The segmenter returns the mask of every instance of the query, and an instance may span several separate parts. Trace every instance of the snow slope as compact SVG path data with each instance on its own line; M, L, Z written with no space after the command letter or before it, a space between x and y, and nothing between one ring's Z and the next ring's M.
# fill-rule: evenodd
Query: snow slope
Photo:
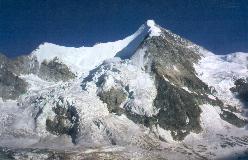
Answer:
M77 48L73 47L66 47L57 45L50 43L45 43L41 45L34 51L32 53L33 56L37 56L39 63L41 63L45 60L49 61L56 57L57 57L65 64L70 67L73 72L79 74L86 73L90 70L99 65L105 60L113 57L119 52L129 45L131 42L136 41L141 42L146 35L155 36L159 36L161 31L155 24L154 20L148 20L146 24L142 25L135 33L129 36L124 39L113 42L101 43L97 44L92 47L81 47ZM129 50L129 52L133 52L136 48L131 48L134 50Z
M200 48L200 52L203 56L199 63L195 65L195 68L199 78L210 86L213 86L216 90L217 91L216 96L228 104L235 106L236 106L241 109L242 105L240 101L239 100L235 98L234 94L230 91L230 88L234 86L234 81L240 78L243 78L248 77L248 73L247 62L248 53L236 53L225 55L226 56L220 55L216 55L204 49Z
M233 62L245 65L248 65L248 54L243 52L235 52L237 53L232 53L227 55L221 56L224 59L229 62Z

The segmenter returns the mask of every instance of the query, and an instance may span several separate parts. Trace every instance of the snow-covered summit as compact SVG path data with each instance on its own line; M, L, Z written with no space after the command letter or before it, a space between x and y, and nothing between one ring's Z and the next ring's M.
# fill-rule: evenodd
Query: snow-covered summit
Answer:
M129 45L132 43L136 43L135 46L129 47L129 52L134 51L136 48L148 34L151 36L159 36L161 31L158 27L153 20L148 20L145 24L141 25L141 27L133 34L121 40L116 41L112 42L102 43L97 44L91 47L85 47L83 46L78 48L74 47L67 47L54 44L50 43L44 43L40 45L37 49L32 52L32 55L35 55L41 64L44 60L50 61L56 57L60 59L60 61L67 65L71 70L73 72L79 74L86 73L90 70L99 65L105 60L114 57L118 53L125 49Z
M157 36L161 35L161 30L156 24L154 20L147 20L147 23L146 23L149 28L150 36Z

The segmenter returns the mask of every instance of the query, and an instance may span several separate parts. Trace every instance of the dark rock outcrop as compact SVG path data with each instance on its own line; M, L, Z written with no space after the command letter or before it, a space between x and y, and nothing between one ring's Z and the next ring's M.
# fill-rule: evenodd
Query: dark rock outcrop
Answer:
M248 102L248 84L247 79L240 78L242 79L237 79L235 82L235 87L232 87L230 90L235 93L237 93L237 96L242 100L246 102Z
M55 58L51 61L47 62L45 61L41 63L41 66L37 60L37 57L32 55L25 55L10 59L5 56L1 54L0 55L0 96L4 99L17 99L19 96L27 91L28 84L22 79L21 80L20 75L30 74L34 74L39 76L41 78L48 81L67 81L76 77L65 64L58 62L58 58Z
M234 114L223 110L224 106L223 102L216 97L215 99L211 99L208 95L213 93L214 90L198 78L193 65L202 57L196 49L190 49L186 46L190 45L190 42L173 35L165 30L162 36L150 38L144 41L141 47L147 47L147 55L151 61L150 64L152 64L150 74L153 74L155 77L157 89L158 92L154 102L155 106L160 109L158 116L158 122L161 127L172 131L172 135L174 139L181 140L190 132L197 132L201 131L200 120L199 121L201 110L199 105L208 103L214 106L219 106L223 109L222 119L238 127L243 127L246 123L246 121L239 118ZM245 97L248 90L246 85L242 83L243 85L243 89L238 89L241 97ZM191 91L185 91L182 87L186 86ZM145 68L149 68L149 66L145 66Z
M52 119L47 119L46 122L46 129L50 132L55 135L59 135L65 134L71 136L72 140L73 143L77 143L75 142L78 131L79 119L76 108L67 101L65 101L63 97L59 97L59 102L56 102L54 109L53 107L53 112L57 115Z
M39 69L39 62L38 62L36 57L34 56L29 56L29 55L27 56L23 55L25 56L20 56L13 59L10 59L10 62L8 68L9 66L9 70L18 75L23 74L37 74Z
M222 109L222 114L220 114L220 116L221 118L229 123L234 125L238 127L243 127L248 124L248 121L244 119L242 119L238 117L233 113L229 111L223 110Z
M160 108L158 115L157 114L158 123L162 128L167 129L172 131L172 136L175 138L173 139L182 140L190 131L197 132L201 131L200 120L200 116L201 110L199 107L196 97L193 95L182 89L176 87L165 81L161 78L157 77L158 93L156 98L154 102L154 105L158 108Z
M124 90L112 88L109 91L105 92L99 92L98 96L99 96L102 101L107 104L108 109L110 113L115 113L119 115L123 113L124 112L122 108L120 108L120 104L124 102L126 100L127 96L127 95Z
M150 74L154 76L157 90L157 95L154 101L154 106L160 109L156 118L160 127L172 131L173 138L177 140L181 140L192 131L197 133L201 131L200 120L201 109L200 109L199 105L206 101L210 101L206 94L210 94L211 92L210 88L196 76L196 73L193 66L200 58L200 53L186 47L189 42L182 39L177 39L170 33L166 31L163 31L163 35L158 37L153 37L146 39L140 47L141 48L147 48L145 57L149 57L150 63L145 64L145 67ZM193 92L191 93L181 88L186 87Z
M43 61L41 64L38 76L45 80L50 81L58 81L62 80L63 81L67 81L76 77L74 73L72 73L68 67L64 64L58 61L58 58L54 58L52 61L46 62L48 61Z
M27 90L27 83L19 77L17 73L12 71L11 68L12 67L11 62L7 57L1 54L0 55L0 97L2 97L4 99L15 99L19 97L20 95L24 94Z
M237 79L234 84L235 84L235 87L230 88L231 91L236 94L237 98L238 98L243 102L246 107L248 107L248 80L243 78L239 78L241 79ZM231 112L236 112L236 110L230 110L230 106L228 109L231 111L221 111L223 112L221 116L221 118L234 125L238 127L243 127L248 124L248 120L242 119L241 119L238 117L233 113ZM234 108L233 106L232 108Z
M4 68L5 67L6 69L9 62L8 58L4 55L0 53L0 69Z
M22 74L36 74L38 72L39 68L39 64L36 57L34 56L29 55L25 55L10 59L5 56L1 54L0 55L0 66L1 64L2 68L4 67L8 70L16 75L20 76Z
M8 68L4 68L6 67L0 69L0 97L2 97L4 99L17 99L20 95L24 94L27 90L27 88L28 84L22 79L20 78L12 72L7 69Z
M206 93L206 92L210 93L210 89L209 89L208 85L201 81L196 75L195 68L194 70L193 64L198 62L201 57L199 53L191 49L188 49L186 44L182 45L180 43L187 43L182 40L180 41L176 41L171 34L164 31L164 36L154 37L148 38L150 39L145 40L141 47L143 48L146 47L147 49L147 55L152 63L152 70L156 75L160 75L160 77L164 77L177 86L185 86L191 90L201 93ZM150 68L147 65L146 68Z

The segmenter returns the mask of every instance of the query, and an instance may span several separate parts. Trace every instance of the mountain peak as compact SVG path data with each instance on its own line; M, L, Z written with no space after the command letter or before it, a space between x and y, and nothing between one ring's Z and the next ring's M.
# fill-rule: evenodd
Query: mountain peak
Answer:
M151 36L157 36L161 35L161 30L157 25L154 20L147 20L146 24L149 28L150 37Z
M0 55L0 157L11 154L19 159L49 159L47 151L52 152L51 157L58 157L69 159L83 159L89 156L114 159L118 156L122 157L128 155L127 159L136 158L132 155L145 155L139 159L156 159L160 158L169 159L203 159L207 157L211 159L225 159L231 153L238 156L246 153L248 145L247 139L248 131L244 129L248 122L246 115L248 110L242 108L247 104L248 88L247 54L243 53L237 53L225 56L218 56L159 26L152 20L148 20L133 34L121 40L104 43L99 43L90 47L67 47L49 43L41 44L31 55L19 57L12 59Z
M155 21L151 19L150 20L146 20L148 21L146 22L148 26L152 26L156 25Z

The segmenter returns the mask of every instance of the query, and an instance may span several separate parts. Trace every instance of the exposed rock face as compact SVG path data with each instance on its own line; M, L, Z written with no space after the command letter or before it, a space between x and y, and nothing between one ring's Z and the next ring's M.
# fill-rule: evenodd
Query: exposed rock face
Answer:
M221 118L226 121L229 122L229 123L234 125L238 127L244 127L248 122L247 120L239 118L233 113L229 111L223 110L222 109L222 114L220 114Z
M2 97L4 99L15 99L19 97L19 96L23 94L27 91L27 87L28 85L25 81L21 79L17 76L5 68L1 68L0 71L0 97Z
M72 105L62 97L59 97L59 101L57 102L56 103L54 108L53 109L54 114L55 112L55 117L52 118L54 119L49 119L49 117L46 121L46 129L53 134L57 135L61 135L65 134L71 136L73 143L75 143L75 140L77 135L79 122L79 118L75 107Z
M248 86L247 79L241 78L239 79L237 79L234 84L235 84L235 87L230 88L231 91L236 94L239 99L241 99L241 100L245 105L247 108L248 98ZM248 124L248 122L247 120L238 118L235 114L231 113L234 112L236 112L231 110L229 111L223 111L223 114L222 112L221 117L230 123L234 125L239 127L243 127Z
M157 117L153 117L153 116L150 117L145 115L141 115L134 113L130 110L128 102L127 104L125 101L127 100L128 96L130 97L128 98L132 98L129 93L128 95L127 92L121 89L119 89L111 88L109 91L105 92L99 92L98 96L99 96L102 101L107 104L109 112L112 113L114 113L118 115L124 114L125 115L136 124L142 124L147 127L152 127L152 126L157 124ZM122 109L120 105L121 105L122 104L124 105L122 107Z
M18 75L25 74L37 74L39 69L39 62L38 62L36 57L27 55L28 56L21 56L17 57L14 59L10 59L9 68L9 70Z
M123 103L127 97L127 94L123 91L120 89L111 88L109 91L105 92L100 92L98 95L103 102L107 104L109 112L117 113L119 116L122 112L123 114L123 110L124 109L120 108L121 103Z
M147 48L147 56L151 59L152 63L152 71L156 74L166 78L170 81L177 86L185 86L189 88L189 90L193 90L199 92L210 92L210 90L206 84L199 79L196 75L193 65L195 63L200 59L200 54L196 51L191 50L193 49L188 49L186 44L190 42L188 42L183 40L179 41L180 43L173 38L171 34L164 31L164 37L160 36L161 37L153 37L148 39L144 42L142 46ZM183 45L181 43L187 43Z
M158 115L158 123L162 128L171 130L173 138L177 140L181 140L192 131L198 133L201 131L200 118L201 110L199 105L208 103L214 106L220 106L222 109L222 113L220 117L230 123L238 127L242 127L248 123L244 120L239 118L231 112L223 110L224 106L223 102L217 98L213 99L208 96L212 94L214 90L198 78L193 65L200 59L200 55L197 49L195 50L190 49L186 46L193 45L188 41L174 36L170 33L164 30L163 36L155 37L145 40L141 47L147 48L146 55L153 61L145 65L151 65L151 74L154 74L157 85L158 93L153 105L160 109ZM239 90L243 98L244 97L246 89ZM186 86L187 90L181 88ZM145 68L149 68L149 66L145 66Z
M20 78L16 72L12 72L11 69L10 60L5 56L1 54L0 55L0 97L2 97L4 99L14 99L18 98L21 94L25 93L27 89L27 85L28 85L25 81Z
M20 78L20 75L32 74L37 75L41 78L48 81L67 81L76 77L74 73L71 72L67 66L62 63L58 62L58 59L56 58L53 60L48 62L44 61L39 67L39 62L38 62L36 57L34 56L29 55L25 56L21 56L13 59L9 59L5 56L1 54L0 55L0 88L1 86L0 92L0 96L4 99L15 99L26 92L28 85L24 80Z
M242 99L244 101L248 102L248 83L246 78L246 80L244 79L239 79L235 81L235 87L234 87L230 89L232 92L237 93L238 97Z
M171 130L172 132L173 130L172 135L175 139L180 140L182 140L190 131L197 132L201 131L200 120L199 122L201 110L198 105L196 97L195 97L186 91L182 89L175 87L162 79L163 78L157 78L158 84L158 94L154 102L154 105L159 108L160 108L158 115L158 123L162 128Z
M20 56L12 59L10 59L5 56L0 54L0 63L2 67L4 67L3 66L16 75L20 76L22 74L36 74L38 72L39 68L39 64L36 57L35 56L27 55Z
M171 34L166 31L164 31L162 36L147 38L139 48L146 48L146 52L145 56L149 59L148 63L144 64L145 69L152 75L155 76L155 80L157 89L157 96L154 101L154 106L160 109L158 115L153 118L157 119L157 120L160 127L171 130L173 138L177 140L182 140L190 131L197 132L201 131L200 120L201 109L199 108L199 104L204 101L211 101L206 95L208 92L210 95L210 88L196 76L193 65L195 63L200 59L200 55L196 50L195 52L185 47L191 42L181 39L176 39ZM189 91L182 89L182 87L187 87ZM203 97L198 95L203 94Z
M8 64L8 58L4 55L0 53L0 68L3 68L7 66Z
M45 80L50 81L58 81L62 80L63 81L67 81L71 79L75 78L75 74L71 72L69 68L64 64L60 62L59 62L57 58L55 58L51 61L47 62L48 61L43 61L41 64L38 76Z

